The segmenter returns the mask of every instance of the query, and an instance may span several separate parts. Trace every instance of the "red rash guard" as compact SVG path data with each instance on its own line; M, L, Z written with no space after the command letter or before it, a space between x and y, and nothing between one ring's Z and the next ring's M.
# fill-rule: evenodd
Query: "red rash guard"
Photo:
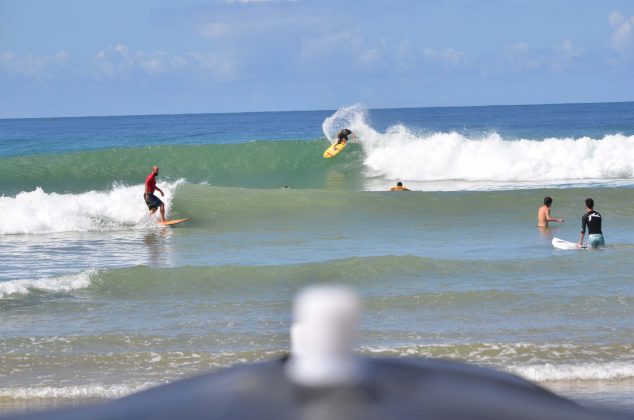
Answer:
M145 183L146 187L146 191L150 194L153 194L156 188L156 177L154 172L151 172L146 179Z

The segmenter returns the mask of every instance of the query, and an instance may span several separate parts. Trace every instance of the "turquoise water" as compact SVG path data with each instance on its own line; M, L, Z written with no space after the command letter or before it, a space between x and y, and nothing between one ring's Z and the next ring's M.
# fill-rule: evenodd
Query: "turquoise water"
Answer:
M246 114L88 118L44 120L0 120L0 375L0 407L11 409L108 399L206 370L279 356L287 351L292 296L303 286L324 282L346 283L359 290L365 309L359 350L366 354L453 358L513 372L585 403L634 408L634 288L632 282L634 243L634 103L545 106L369 110L356 106L335 111ZM607 249L569 252L555 250L550 243L554 236L577 241L585 197L592 196L603 215ZM160 228L149 218L142 197L143 181L153 163L161 166L160 182L170 217L192 217L191 221L173 228ZM330 139L341 126L350 126L360 139L334 160L320 158ZM545 231L535 228L537 209L546 195L554 197L553 215L567 219ZM409 193L386 192L399 179L415 191Z

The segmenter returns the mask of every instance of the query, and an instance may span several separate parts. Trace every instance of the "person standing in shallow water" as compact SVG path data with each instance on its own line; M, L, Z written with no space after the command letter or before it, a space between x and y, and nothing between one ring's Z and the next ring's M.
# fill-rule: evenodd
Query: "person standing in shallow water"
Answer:
M154 196L154 191L159 191L162 197L164 194L162 190L156 186L156 178L159 174L159 166L153 166L152 171L147 177L145 183L144 199L150 211L151 216L155 211L160 208L161 221L164 222L166 221L165 216L165 209L164 204L155 194Z
M594 210L594 202L592 198L586 198L585 203L587 213L582 216L582 227L579 241L577 244L578 247L582 247L583 240L585 235L586 227L588 228L588 247L595 248L606 246L602 232L602 218L601 214Z
M544 198L544 204L539 208L538 213L538 227L549 227L549 221L564 222L564 219L560 219L552 217L551 218L550 211L553 200L550 196Z

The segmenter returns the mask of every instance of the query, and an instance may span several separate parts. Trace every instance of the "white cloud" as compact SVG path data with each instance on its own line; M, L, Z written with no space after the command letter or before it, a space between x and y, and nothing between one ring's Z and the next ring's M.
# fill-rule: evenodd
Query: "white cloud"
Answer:
M379 58L379 52L375 49L368 49L366 50L361 52L359 56L359 61L363 64L367 65L376 62Z
M364 51L363 45L363 41L359 33L343 30L344 31L328 32L316 37L306 37L301 40L300 54L301 58L314 58L318 59L333 56L339 55L342 62L348 61L352 56L356 56L360 51Z
M123 55L127 54L128 50L127 46L123 44L117 44L114 48L115 51Z
M1 55L0 53L0 63L5 64L7 64L14 60L16 58L16 54L10 51L3 51Z
M191 62L193 67L209 72L223 79L233 79L236 75L236 71L234 62L218 54L208 53L190 52L178 58Z
M420 59L420 55L415 47L414 49L408 39L403 39L398 41L394 46L388 40L380 40L384 50L390 53L392 57L390 64L390 67L398 70L402 72L406 72L417 68Z
M455 67L463 67L468 65L468 60L467 56L464 52L450 48L442 49L425 48L423 51L423 58L428 62L439 63L446 68Z
M574 47L573 46L572 41L568 40L564 40L560 42L555 44L553 48L555 51L559 52L563 55L568 56L572 56L577 54Z
M368 72L381 65L388 53L381 42L372 43L365 39L358 30L341 30L320 33L316 35L302 37L300 44L297 59L304 64L308 64L312 70L322 71L324 66L333 69L340 73L353 64L357 69L361 68Z
M618 11L614 11L608 16L608 20L611 26L613 26L617 25L622 22L624 18L622 14Z
M113 48L102 49L95 55L94 64L99 74L107 78L113 78L123 74L132 66L132 59L128 57L122 44L119 44Z
M552 58L551 68L556 71L562 71L567 69L572 63L576 59L580 58L583 54L583 50L574 46L571 40L564 40L553 45L553 52L554 54Z
M50 56L44 55L25 54L19 55L10 51L4 51L0 53L0 70L3 70L7 75L15 77L24 77L39 81L49 79L70 59L70 54L65 51L58 52Z
M197 33L202 36L206 38L212 38L210 39L220 38L224 36L230 31L231 25L223 22L209 22L198 25L197 29Z
M526 71L534 70L540 67L542 63L539 57L527 43L521 42L519 43L507 44L504 48L503 53L503 57L507 63L516 69Z
M631 54L633 49L634 31L634 15L630 16L625 16L618 11L615 11L609 15L608 20L613 29L610 46L622 54L627 55Z
M100 50L94 57L94 69L97 77L113 79L120 78L128 78L138 73L151 76L188 71L195 71L203 73L203 75L222 80L229 80L236 77L234 62L223 55L210 53L190 52L182 54L170 54L160 51L151 52L130 50L125 44L117 44L116 46Z
M55 61L59 62L61 62L59 63L68 61L70 57L70 53L69 53L65 51L60 51L53 56Z
M140 68L148 74L152 75L165 73L170 70L169 58L167 58L165 54L161 53L148 54L146 53L139 53L137 61Z

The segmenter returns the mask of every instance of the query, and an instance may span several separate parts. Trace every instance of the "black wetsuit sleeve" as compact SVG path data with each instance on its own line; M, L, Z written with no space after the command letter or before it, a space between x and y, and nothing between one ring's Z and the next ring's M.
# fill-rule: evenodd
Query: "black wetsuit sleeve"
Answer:
M345 129L339 132L337 136L338 138L338 143L340 143L345 140L347 143L348 139L348 135L352 133L350 132L352 131Z
M587 223L588 225L588 216L586 213L583 217L582 215L582 220L581 233L585 234Z
M587 215L587 220L588 234L601 234L602 232L601 228L602 220L601 216L598 212L594 211L591 214Z

